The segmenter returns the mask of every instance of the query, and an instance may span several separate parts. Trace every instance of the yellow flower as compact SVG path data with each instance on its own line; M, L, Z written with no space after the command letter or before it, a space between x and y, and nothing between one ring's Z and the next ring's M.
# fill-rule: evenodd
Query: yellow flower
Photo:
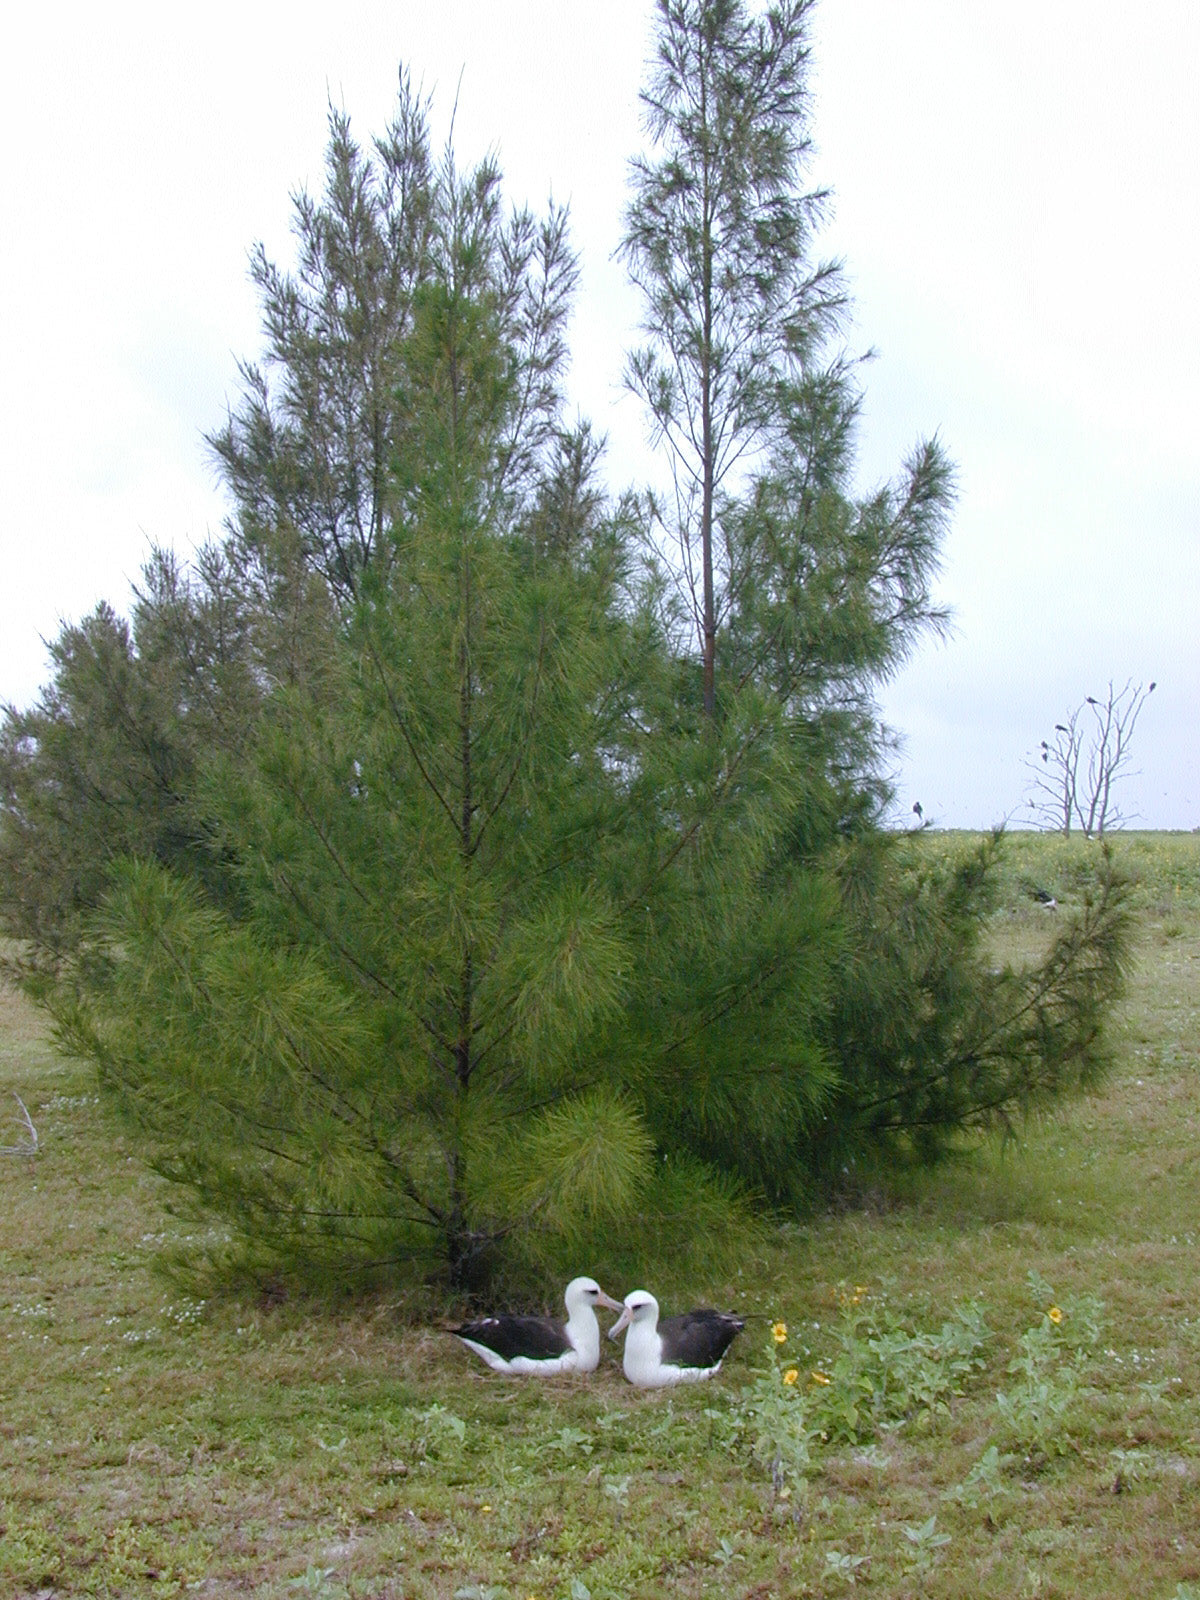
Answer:
M492 1505L485 1503L480 1506L481 1513L488 1513L492 1512Z
M1047 1313L1049 1320L1056 1325L1062 1322L1064 1314L1060 1308L1056 1306L1052 1306Z
M797 1368L790 1368L784 1372L782 1380L785 1385L789 1386L796 1383L799 1375Z
M776 1344L781 1344L786 1340L788 1332L786 1324L781 1321L776 1321L772 1327L772 1336Z
M824 1386L828 1386L832 1381L829 1375L816 1368L811 1375L811 1382L818 1385Z

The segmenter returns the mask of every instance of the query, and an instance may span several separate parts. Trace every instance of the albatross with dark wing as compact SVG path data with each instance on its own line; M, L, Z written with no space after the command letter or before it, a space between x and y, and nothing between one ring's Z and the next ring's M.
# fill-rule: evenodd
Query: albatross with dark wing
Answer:
M596 1280L582 1275L569 1282L564 1295L568 1316L566 1322L549 1317L511 1314L490 1315L465 1323L451 1331L494 1370L507 1375L526 1374L548 1376L560 1373L589 1373L598 1366L600 1351L600 1331L596 1316L596 1306L621 1311L621 1305L603 1292Z
M745 1327L744 1321L734 1314L703 1308L659 1321L659 1307L656 1298L645 1290L636 1290L626 1296L622 1313L608 1335L614 1339L627 1328L623 1360L624 1376L637 1387L659 1387L709 1378L719 1369L724 1356L736 1335Z

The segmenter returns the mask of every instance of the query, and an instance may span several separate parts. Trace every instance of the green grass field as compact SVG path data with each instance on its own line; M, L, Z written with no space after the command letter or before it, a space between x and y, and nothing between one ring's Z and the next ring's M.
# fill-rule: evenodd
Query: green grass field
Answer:
M657 1286L668 1310L701 1300L741 1308L749 1324L715 1381L672 1394L631 1391L611 1351L593 1379L543 1383L497 1380L454 1341L394 1303L348 1304L340 1310L189 1296L156 1270L164 1249L188 1231L167 1190L105 1120L86 1072L54 1055L39 1019L12 993L0 993L0 1146L21 1142L20 1095L41 1136L38 1156L0 1158L0 1596L477 1597L552 1600L638 1596L827 1596L1186 1600L1200 1589L1200 834L1120 836L1117 858L1137 878L1138 966L1121 1014L1119 1067L1103 1092L938 1172L875 1186L860 1206L789 1228L733 1280ZM993 937L1007 954L1045 939L1048 915L1023 890L1034 879L1069 906L1086 844L1016 834ZM963 840L930 833L927 849L955 849Z

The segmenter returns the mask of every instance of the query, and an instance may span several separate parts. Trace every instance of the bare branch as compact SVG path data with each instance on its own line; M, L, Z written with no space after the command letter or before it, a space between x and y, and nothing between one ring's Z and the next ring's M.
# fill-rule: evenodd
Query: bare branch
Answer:
M1082 745L1082 734L1078 725L1082 707L1073 712L1067 722L1055 724L1053 741L1042 740L1038 749L1024 764L1033 776L1032 793L1028 802L1035 818L1043 828L1069 836L1077 810L1077 778Z

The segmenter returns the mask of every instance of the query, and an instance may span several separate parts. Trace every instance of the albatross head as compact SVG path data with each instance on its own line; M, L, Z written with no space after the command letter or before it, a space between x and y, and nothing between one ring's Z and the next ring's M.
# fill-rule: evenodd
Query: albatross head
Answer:
M651 1329L656 1326L659 1314L659 1306L654 1296L647 1291L639 1289L626 1295L621 1315L618 1320L609 1331L609 1337L615 1339L624 1329L633 1325L648 1325Z
M574 1278L567 1286L564 1298L568 1313L572 1316L585 1308L593 1308L600 1306L612 1310L621 1310L620 1304L605 1293L594 1279L586 1276Z

